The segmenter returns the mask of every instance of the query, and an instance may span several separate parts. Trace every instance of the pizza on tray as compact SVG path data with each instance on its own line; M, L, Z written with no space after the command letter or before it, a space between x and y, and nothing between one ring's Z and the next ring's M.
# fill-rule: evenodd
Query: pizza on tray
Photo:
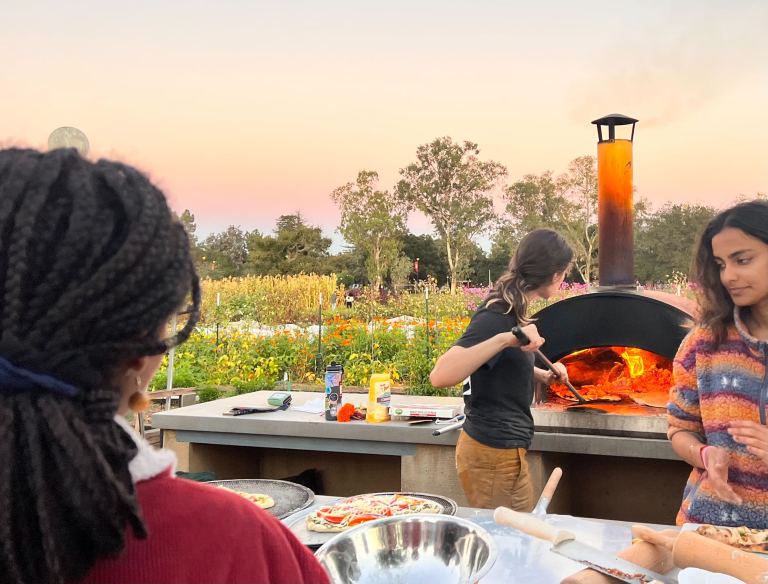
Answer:
M320 507L307 516L306 523L308 531L325 532L340 532L359 524L390 516L423 513L441 513L444 509L439 503L426 499L408 495L395 493L380 495L373 494L352 496L333 505Z
M746 527L728 527L709 525L701 525L695 530L698 534L742 550L755 552L768 553L768 530L764 529L754 529Z
M230 489L226 489L250 501L263 509L267 509L272 507L275 505L275 501L270 495L257 493L252 493Z

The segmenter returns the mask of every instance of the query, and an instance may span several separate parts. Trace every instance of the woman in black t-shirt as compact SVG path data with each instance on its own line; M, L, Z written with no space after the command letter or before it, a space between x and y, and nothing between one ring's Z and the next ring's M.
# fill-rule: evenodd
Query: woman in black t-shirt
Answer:
M558 290L570 266L573 252L561 235L551 230L539 229L531 232L522 239L506 271L497 281L471 320L463 335L436 363L430 375L431 383L437 387L449 387L463 381L466 419L456 447L456 462L459 478L470 505L479 508L494 508L501 505L520 511L531 511L533 500L526 459L526 452L532 440L534 428L530 407L533 397L534 379L548 383L555 377L551 372L534 367L534 352L545 342L527 316L528 303L535 298L548 298ZM531 341L522 347L511 329L518 325ZM561 363L555 363L559 378L567 379L567 371Z

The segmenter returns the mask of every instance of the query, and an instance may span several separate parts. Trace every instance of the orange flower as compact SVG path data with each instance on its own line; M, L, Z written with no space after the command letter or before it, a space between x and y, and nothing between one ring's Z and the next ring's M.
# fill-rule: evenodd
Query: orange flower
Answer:
M337 422L349 422L353 413L355 412L355 407L351 403L347 403L342 405L337 414Z

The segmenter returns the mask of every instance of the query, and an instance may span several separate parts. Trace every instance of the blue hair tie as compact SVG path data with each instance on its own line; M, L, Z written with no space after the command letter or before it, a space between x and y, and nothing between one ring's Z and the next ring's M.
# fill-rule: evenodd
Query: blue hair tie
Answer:
M8 393L12 394L41 389L53 394L68 397L74 397L79 393L79 389L58 379L49 375L36 373L30 371L16 366L4 358L0 356L0 393Z

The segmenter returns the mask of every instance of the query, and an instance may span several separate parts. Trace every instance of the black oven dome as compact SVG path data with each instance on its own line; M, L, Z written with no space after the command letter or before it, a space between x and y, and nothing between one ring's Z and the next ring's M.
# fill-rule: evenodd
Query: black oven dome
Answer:
M578 350L606 346L623 346L640 348L668 358L673 359L691 324L691 316L678 307L637 292L615 290L594 292L575 296L554 303L534 314L535 323L545 342L541 350L550 360L555 361Z

